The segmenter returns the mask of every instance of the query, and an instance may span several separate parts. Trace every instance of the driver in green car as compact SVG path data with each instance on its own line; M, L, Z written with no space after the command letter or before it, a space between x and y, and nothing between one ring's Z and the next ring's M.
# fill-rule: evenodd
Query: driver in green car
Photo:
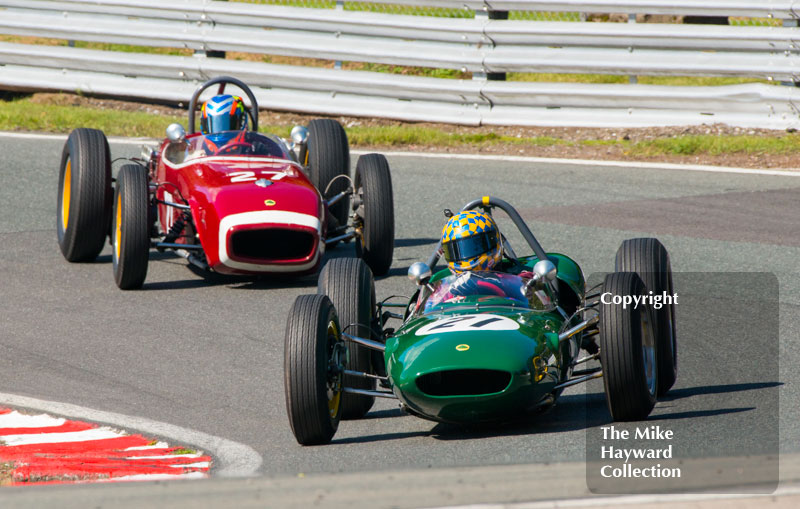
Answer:
M530 279L534 274L527 270L519 271L516 263L509 266L503 262L503 250L502 237L494 220L488 214L478 211L470 210L451 216L444 227L442 235L442 251L448 267L453 274L451 284L441 286L440 291L430 297L426 304L426 308L445 302L454 302L470 295L493 295L527 301L529 296L523 293L528 288L524 285L520 285L520 278Z

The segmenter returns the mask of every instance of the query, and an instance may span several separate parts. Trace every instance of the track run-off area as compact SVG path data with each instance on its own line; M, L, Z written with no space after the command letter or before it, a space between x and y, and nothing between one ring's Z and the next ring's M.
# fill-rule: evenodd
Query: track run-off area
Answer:
M0 439L4 445L0 449L0 461L16 463L10 479L10 484L53 484L65 482L105 482L110 481L196 479L207 477L211 458L201 453L104 426L100 427L85 422L69 420L44 414L28 414L5 408L0 408Z
M282 507L306 507L316 501L375 507L410 507L561 499L588 495L585 474L587 431L609 423L600 383L567 389L555 407L542 415L505 425L464 428L432 423L401 413L393 401L378 401L365 420L342 422L330 446L302 448L294 441L286 415L283 390L283 338L287 312L297 294L316 292L315 276L290 281L201 275L176 256L152 252L145 288L124 293L114 285L108 246L95 263L68 264L59 253L55 232L58 165L65 136L0 136L0 406L112 425L212 455L211 479L162 484L0 490L0 496L23 506L57 501L78 506L95 499L143 505L156 500L201 504L252 502L266 496ZM708 300L687 290L687 308L678 307L679 375L675 387L654 409L651 422L675 430L681 449L701 458L746 458L782 454L781 477L786 482L800 480L800 376L795 368L800 362L800 172L686 171L668 166L447 156L427 157L389 153L395 197L396 233L394 260L389 276L376 280L377 299L414 293L405 273L411 263L426 259L437 242L445 220L443 208L458 209L467 201L488 194L505 199L519 210L545 249L572 256L588 274L613 270L614 254L624 238L657 236L669 251L673 270L686 289L709 273L728 274L725 298ZM765 272L777 279L777 329L771 315L747 316L747 297L760 298ZM740 305L750 326L763 325L764 335L740 337L738 325L719 319ZM139 156L140 148L131 140L111 140L112 158ZM499 224L519 253L524 245L507 220ZM718 333L697 334L694 327L705 316ZM249 478L223 478L229 464L247 466L234 472ZM354 256L351 244L337 247L329 256Z

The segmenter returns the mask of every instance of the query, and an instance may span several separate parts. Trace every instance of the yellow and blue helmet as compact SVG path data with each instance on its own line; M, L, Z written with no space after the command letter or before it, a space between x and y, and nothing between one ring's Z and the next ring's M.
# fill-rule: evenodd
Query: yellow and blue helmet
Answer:
M442 248L444 257L450 269L455 272L477 270L490 270L502 260L502 245L499 231L495 222L487 213L471 210L452 216L445 224L442 235Z
M242 98L238 96L225 94L215 96L203 103L201 110L201 132L205 135L227 131L235 131L246 129L247 125L247 115L245 111Z

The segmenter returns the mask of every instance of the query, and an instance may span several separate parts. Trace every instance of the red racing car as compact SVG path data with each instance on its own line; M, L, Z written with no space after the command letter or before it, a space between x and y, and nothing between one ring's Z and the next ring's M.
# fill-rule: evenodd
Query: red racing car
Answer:
M62 154L59 178L57 232L60 249L69 262L93 261L99 254L108 235L111 243L114 278L121 289L140 288L145 281L150 250L172 250L202 269L228 274L309 274L319 269L326 247L354 239L357 253L378 276L386 273L391 265L394 240L393 196L389 166L383 154L360 155L353 179L349 175L349 147L343 127L333 119L314 119L307 127L295 126L291 141L258 132L258 104L251 90L243 82L227 76L210 80L196 90L189 105L188 135L180 124L171 124L157 152L149 148L142 159L127 160L112 180L110 150L103 131L81 128L70 133ZM196 108L202 93L217 84L217 95L201 104L201 132L195 132ZM224 94L227 83L242 89L251 106L246 107L241 97Z

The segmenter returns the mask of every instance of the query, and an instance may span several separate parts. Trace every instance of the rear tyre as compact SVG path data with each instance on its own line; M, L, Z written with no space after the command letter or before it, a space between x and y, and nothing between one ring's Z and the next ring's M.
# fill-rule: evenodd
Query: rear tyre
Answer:
M620 304L604 304L600 303L600 320L598 325L600 340L600 351L606 397L609 410L614 421L633 421L645 419L650 413L656 402L657 378L656 360L657 356L653 326L653 316L649 308L640 304L636 310L631 306L624 307ZM602 293L610 292L612 296L642 295L645 288L644 284L636 273L629 272L625 273L618 272L607 275L603 284Z
M107 140L102 131L84 128L78 128L71 132L63 148L59 174L57 210L57 235L59 246L66 260L73 262L82 262L93 261L101 251L106 237L109 233L112 200L110 151Z
M335 306L343 331L355 336L377 340L371 330L371 321L376 302L373 278L369 268L360 258L336 258L329 261L320 273L317 293L327 295ZM342 395L342 419L358 419L366 415L374 403L374 397L346 393ZM351 370L369 373L374 373L371 362L372 350L352 342L345 340L349 353L346 367ZM375 379L344 375L344 386L368 390L375 390Z
M302 445L315 445L329 443L337 430L341 414L342 378L340 369L343 365L344 347L340 339L340 329L334 306L325 295L302 295L297 298L289 312L285 338L284 369L285 400L291 428L296 439Z
M654 295L673 295L673 281L669 255L663 245L656 238L638 238L624 241L617 252L615 263L615 272L636 272L645 284L647 290L652 291ZM674 384L677 376L677 346L674 304L668 303L657 310L653 309L658 361L658 396L665 395Z
M356 243L356 252L369 266L374 274L380 276L385 275L390 268L393 256L394 238L394 217L393 194L390 170L386 158L380 154L367 154L359 157L356 168L355 180L356 198L358 206L356 213L361 219L362 225L360 241Z
M114 199L112 242L112 261L114 277L118 287L124 290L140 288L143 284L147 273L149 254L149 195L147 173L145 168L135 164L128 164L121 167L117 177L117 184Z
M350 161L348 140L345 131L339 122L331 119L314 119L309 122L308 129L309 133L305 164L309 169L309 175L312 182L324 198L330 198L347 189L350 182L344 177L336 179L340 175L349 176ZM331 207L330 211L340 225L346 225L349 211L349 197L347 196Z

